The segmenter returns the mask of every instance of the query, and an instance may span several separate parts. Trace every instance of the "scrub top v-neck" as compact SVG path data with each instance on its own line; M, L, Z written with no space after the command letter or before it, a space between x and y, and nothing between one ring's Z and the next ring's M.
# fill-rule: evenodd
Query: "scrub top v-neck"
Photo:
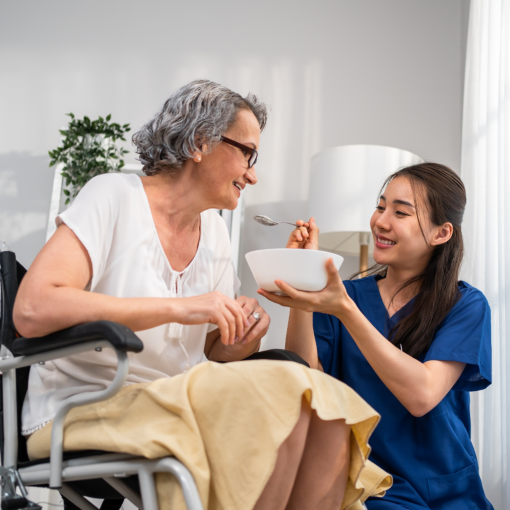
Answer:
M477 460L470 436L469 392L485 389L491 382L491 349L490 308L483 293L464 282L459 282L461 297L438 328L428 351L421 357L420 361L438 360L465 362L466 366L460 378L443 400L430 412L420 418L412 416L384 384L366 360L346 328L336 317L314 312L313 323L319 358L326 372L349 385L381 414L381 421L370 440L372 451L369 459L394 476L394 484L382 500L369 499L366 504L369 510L388 510L395 508L446 510L458 509L474 509L493 510L492 506L485 497L478 470ZM389 331L413 308L413 300L390 318L381 298L375 276L344 282L347 292L368 320L387 338Z

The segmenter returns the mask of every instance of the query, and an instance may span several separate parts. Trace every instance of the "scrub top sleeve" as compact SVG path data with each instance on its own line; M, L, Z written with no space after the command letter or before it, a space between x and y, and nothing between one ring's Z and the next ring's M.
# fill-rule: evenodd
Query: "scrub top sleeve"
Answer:
M340 380L340 374L339 345L340 340L339 335L339 321L336 317L326 314L315 312L313 314L313 326L316 344L317 345L318 357L326 373Z
M492 373L491 352L491 320L490 307L483 293L464 283L461 289L461 297L441 325L435 336L431 346L425 357L424 362L432 360L455 361L466 363L466 367L453 388L458 391L476 391L484 389L491 384Z

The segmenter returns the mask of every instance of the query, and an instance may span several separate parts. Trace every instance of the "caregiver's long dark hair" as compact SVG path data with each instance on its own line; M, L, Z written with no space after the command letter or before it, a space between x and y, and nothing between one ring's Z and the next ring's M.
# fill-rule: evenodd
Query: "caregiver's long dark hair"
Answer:
M453 234L449 241L434 248L429 263L423 272L406 281L397 292L416 282L420 283L420 291L416 297L413 311L400 321L388 334L394 345L402 348L404 352L416 358L428 350L438 327L461 296L458 287L459 272L463 256L463 240L461 227L466 201L466 194L464 186L458 175L446 166L434 163L423 163L401 169L389 177L383 185L381 193L390 181L397 177L407 177L411 184L420 228L425 239L421 218L428 214L432 223L437 226L450 222L453 226ZM388 267L376 265L368 273L385 275Z

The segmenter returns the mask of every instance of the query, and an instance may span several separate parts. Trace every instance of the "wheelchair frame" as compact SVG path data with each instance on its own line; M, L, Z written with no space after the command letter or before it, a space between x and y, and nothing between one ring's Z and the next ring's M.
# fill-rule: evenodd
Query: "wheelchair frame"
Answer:
M16 338L14 327L12 323L12 309L17 288L15 255L11 252L1 252L0 256L1 296L2 314L0 318L2 325L0 370L2 374L3 422L3 455L0 469L2 510L41 509L39 505L29 501L25 486L47 486L60 491L62 495L83 510L98 510L95 506L72 488L67 482L102 478L122 496L128 499L138 508L145 510L158 510L158 504L154 476L157 472L167 472L175 476L181 487L188 510L204 510L192 475L182 463L173 457L151 460L133 455L109 453L63 461L63 426L67 414L72 408L106 400L116 394L123 386L127 376L129 367L128 351L137 352L143 350L143 344L129 328L107 321L102 321L74 327L48 336L35 339ZM18 437L16 379L16 369L94 350L100 352L105 348L113 348L118 359L117 371L113 381L106 389L72 396L60 404L53 420L51 439L51 452L49 461L26 467L18 466ZM141 496L121 480L134 474L138 475Z

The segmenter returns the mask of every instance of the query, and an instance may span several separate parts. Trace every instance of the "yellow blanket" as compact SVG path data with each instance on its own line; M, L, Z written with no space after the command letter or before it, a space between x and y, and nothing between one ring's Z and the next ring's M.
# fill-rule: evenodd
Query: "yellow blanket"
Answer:
M114 397L104 402L73 409L65 420L64 451L92 449L128 453L152 459L173 455L186 465L194 476L205 510L249 510L253 508L274 468L278 449L291 432L298 420L303 394L322 420L344 419L352 427L350 473L341 509L361 509L361 502L371 495L383 496L392 483L390 476L367 459L370 451L368 440L379 419L379 415L349 387L328 375L292 362L259 360L219 364L211 362L199 364L186 374L125 387ZM181 510L185 508L182 494L174 478L168 474L157 474L158 497L161 509ZM28 441L29 456L33 459L49 457L51 422L31 435Z

